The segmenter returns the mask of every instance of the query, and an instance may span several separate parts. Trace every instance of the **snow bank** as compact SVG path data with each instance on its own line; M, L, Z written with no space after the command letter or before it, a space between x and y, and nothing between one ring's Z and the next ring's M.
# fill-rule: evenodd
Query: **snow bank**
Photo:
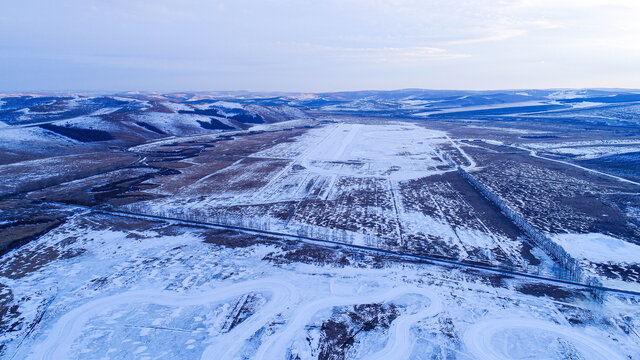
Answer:
M605 146L583 147L565 147L555 148L549 151L554 153L561 154L573 155L580 159L584 160L619 154L631 153L640 151L640 147L636 145L634 146Z
M229 109L244 109L244 108L241 104L228 101L219 101L212 104L215 106L224 108Z
M614 262L621 263L640 263L640 246L602 234L596 233L589 233L587 234L557 234L552 236L553 240L564 248L569 253L576 258L584 259L598 263Z

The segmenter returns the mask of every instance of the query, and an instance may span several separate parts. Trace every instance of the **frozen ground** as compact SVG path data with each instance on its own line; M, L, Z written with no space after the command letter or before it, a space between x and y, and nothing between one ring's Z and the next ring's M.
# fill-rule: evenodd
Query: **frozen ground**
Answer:
M596 90L572 91L439 92L410 89L401 91L305 95L155 94L121 94L117 96L2 96L0 106L0 222L0 359L640 359L640 173L637 168L640 129L636 128L640 95ZM522 218L576 259L583 274L600 280L607 289L567 282L557 255L547 253L518 226L464 177L458 167L473 175Z
M554 290L550 285L426 264L408 263L367 253L338 250L251 236L229 242L230 233L105 215L85 214L4 258L1 282L14 299L13 317L5 320L18 323L13 331L1 337L5 357L19 359L236 359L240 358L273 359L315 358L342 359L434 358L439 359L520 359L527 358L628 359L640 356L639 339L634 327L639 323L637 299L611 296L602 305L595 304L579 289ZM28 270L14 267L18 258L29 255L48 259L40 267ZM75 257L63 258L50 256L53 250L74 250Z
M554 240L575 257L596 262L632 263L640 263L640 246L635 244L623 241L603 234L592 233L586 234L558 234L554 236Z
M386 122L381 124L334 123L301 130L272 131L267 139L265 134L234 139L247 142L240 150L225 150L225 142L204 140L197 144L179 139L141 146L145 154L212 144L190 160L188 167L181 167L182 174L173 178L153 179L163 184L147 191L157 196L152 199L125 205L120 208L135 212L254 228L290 234L299 234L327 240L420 254L425 254L480 262L492 265L500 262L525 269L538 261L528 251L528 245L517 229L481 196L471 196L473 191L446 159L453 158L470 171L476 167L474 160L445 132L410 123ZM181 184L178 190L167 182ZM257 145L257 136L264 136Z
M483 110L487 110L509 108L515 108L533 106L538 106L547 105L550 103L547 101L525 101L523 102L516 102L504 104L479 105L475 106L465 106L440 109L433 111L413 114L414 116L419 117L427 117L431 115L442 114L446 114L460 112Z
M437 145L448 141L444 132L428 129L411 124L396 123L380 125L348 124L342 123L311 130L292 144L288 143L279 144L269 149L256 153L255 156L295 159L291 166L299 165L306 167L311 172L324 175L386 177L396 180L418 178L426 175L442 173L435 168L443 163L435 151Z

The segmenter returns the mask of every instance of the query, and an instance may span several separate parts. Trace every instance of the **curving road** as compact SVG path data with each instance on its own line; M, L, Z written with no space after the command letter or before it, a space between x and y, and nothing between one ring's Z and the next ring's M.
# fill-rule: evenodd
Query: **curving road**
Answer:
M463 340L469 352L478 359L508 360L523 358L517 353L529 352L529 356L539 358L539 351L548 349L549 345L548 337L562 338L566 342L571 343L585 360L622 360L626 358L599 338L586 335L584 329L577 329L567 326L563 326L547 321L525 318L507 318L505 319L493 319L482 321L473 325L465 332ZM506 336L519 332L528 338L534 339L528 349L514 346L518 344L511 343L506 344ZM545 336L546 341L535 342L535 335ZM555 357L561 354L544 354L548 357Z
M44 341L35 346L29 358L34 359L71 359L70 349L75 339L79 337L90 319L106 309L133 303L154 304L166 306L178 306L208 304L222 301L252 292L269 293L270 298L267 304L258 312L243 322L228 333L216 338L214 343L205 349L202 358L207 359L219 359L221 354L235 354L244 343L244 340L254 333L281 310L296 302L298 298L298 290L289 283L264 280L255 280L218 288L201 293L188 295L176 294L164 291L132 291L93 300L70 311L57 320L51 329L46 332ZM216 353L219 349L219 344L224 344L224 351Z
M435 296L434 291L428 288L421 288L414 286L403 286L389 289L385 287L376 291L349 296L333 296L321 299L304 305L296 310L293 318L289 320L285 328L267 340L258 350L254 359L284 359L292 341L296 335L303 331L305 326L310 323L313 316L320 310L335 306L344 306L358 304L383 303L403 295L412 294L422 295L429 298L431 303L428 308L411 315L403 315L394 321L389 332L390 339L384 349L370 358L375 359L389 359L387 354L393 353L395 359L397 354L410 354L413 343L409 331L411 325L420 320L435 315L441 311L441 300Z
M71 348L75 340L82 335L89 320L109 309L128 304L154 304L166 306L183 306L216 303L249 293L263 293L268 295L268 302L252 315L229 332L207 340L208 345L202 353L201 359L235 359L248 339L282 312L288 310L292 314L283 328L267 338L254 355L255 359L285 359L292 344L319 311L336 306L388 302L405 295L417 295L429 299L429 306L404 313L392 322L388 332L388 339L383 349L364 358L368 360L399 358L409 358L415 341L410 330L415 323L434 316L442 311L442 301L434 289L414 286L402 286L391 288L380 288L355 294L329 296L299 306L300 290L286 281L254 280L221 287L196 294L177 294L159 290L133 291L92 300L64 314L43 334L44 340L35 345L28 359L69 359L72 355ZM484 320L473 325L464 333L463 341L471 355L479 359L505 360L518 358L523 353L536 353L548 349L541 342L549 342L549 338L558 338L580 353L585 360L622 360L626 358L621 355L603 339L585 334L584 330L536 319L515 317L513 318ZM505 346L509 336L525 335L524 342L515 341ZM550 356L558 354L544 354Z
M81 336L90 319L109 309L132 304L155 304L165 306L183 306L216 303L249 293L263 293L268 294L269 299L263 307L229 332L207 340L208 344L202 354L201 359L235 359L248 339L272 320L278 314L296 305L300 299L300 290L287 282L263 280L254 280L217 288L201 293L185 295L156 290L132 291L96 299L75 308L63 315L43 334L44 338L41 342L35 345L29 356L30 359L67 359L73 356L71 348L75 340ZM411 326L418 321L438 314L442 310L441 302L432 289L413 286L402 286L394 288L381 288L360 294L343 296L331 296L307 303L291 311L292 316L283 328L271 336L260 347L254 357L258 359L275 359L284 358L292 342L312 319L317 312L330 307L369 303L381 303L390 301L403 295L419 295L429 299L430 305L414 313L403 314L392 323L389 332L389 340L384 348L366 359L388 359L391 353L395 357L407 358L410 354L414 343L410 331Z
M409 359L415 340L411 334L410 330L413 325L419 321L432 317L438 314L442 311L442 303L439 298L435 298L432 293L430 296L431 303L429 307L421 310L413 314L405 314L396 319L391 325L389 330L388 341L383 349L365 358L367 360Z

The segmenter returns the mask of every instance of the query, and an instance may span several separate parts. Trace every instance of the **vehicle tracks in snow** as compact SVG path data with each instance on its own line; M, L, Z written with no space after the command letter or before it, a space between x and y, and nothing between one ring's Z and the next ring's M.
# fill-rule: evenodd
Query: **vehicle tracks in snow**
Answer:
M81 334L87 323L93 317L107 310L119 306L138 303L168 306L182 306L208 304L220 302L249 293L269 293L271 297L265 306L257 313L251 316L229 332L217 337L207 346L202 355L202 359L221 359L220 355L231 354L236 355L246 339L252 335L279 312L296 303L299 297L297 288L286 282L265 280L254 280L212 289L204 292L189 294L178 294L160 290L135 290L96 299L79 306L66 313L56 320L52 327L44 332L45 339L35 346L29 357L31 359L69 359L72 344Z
M626 358L597 337L591 336L583 329L577 329L542 320L529 318L513 317L514 318L490 319L473 324L464 334L463 341L470 353L480 359L509 360L523 358L522 353L527 352L527 357L550 356L559 354L540 354L540 352L548 349L548 347L543 348L539 346L542 342L538 341L531 344L531 349L525 349L509 345L509 338L504 333L513 336L520 334L527 340L543 337L550 346L550 337L569 344L574 349L586 360L622 360Z

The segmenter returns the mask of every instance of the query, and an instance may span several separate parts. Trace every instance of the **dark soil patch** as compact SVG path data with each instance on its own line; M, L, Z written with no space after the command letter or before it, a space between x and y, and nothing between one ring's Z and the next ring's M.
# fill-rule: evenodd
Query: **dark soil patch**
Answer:
M506 217L497 206L488 200L474 188L456 172L449 172L442 176L451 184L452 188L456 190L464 196L464 200L472 206L474 210L474 214L488 227L494 231L505 235L512 239L515 239L522 235L521 230Z
M260 306L264 305L265 300L260 296L249 294L241 297L232 307L231 312L225 322L222 328L224 332L228 332L232 330L237 326L250 317Z
M527 283L519 286L516 290L524 294L540 297L546 296L552 298L556 300L564 300L572 298L584 298L583 295L571 290L567 289L554 285L538 283Z
M158 168L158 171L154 173L149 173L134 177L116 181L106 184L93 187L90 190L93 195L94 201L96 203L101 203L108 200L124 196L127 193L153 188L157 186L156 184L150 184L145 182L156 177L161 176L178 175L182 173L176 169Z
M110 133L102 130L98 130L78 128L71 127L59 126L51 124L43 124L38 126L40 127L66 137L82 142L95 142L113 140L114 138Z
M399 312L396 306L392 304L368 304L356 305L349 309L334 313L331 318L323 322L320 328L320 335L318 359L329 360L338 360L347 359L348 351L357 341L357 335L362 332L367 332L376 329L388 329L390 325L398 316Z
M151 107L147 109L140 111L143 112L149 112L170 113L174 113L174 111L161 103L157 101L151 101L149 102L151 106Z
M493 287L498 287L505 288L508 286L507 285L504 280L511 279L513 279L513 277L507 275L492 273L488 273L485 277L481 278L483 282L484 282Z
M158 128L150 124L143 122L136 122L137 125L142 127L150 131L154 132L158 134L166 135L166 133Z
M259 244L266 244L273 245L278 244L278 239L272 237L268 237L235 231L228 229L230 230L209 230L201 234L205 237L204 243L208 243L234 249L239 248L244 248Z
M578 164L588 168L591 168L637 181L640 180L640 155L640 151L638 152L612 155L589 160L575 161Z
M37 218L21 220L19 221L0 225L0 256L29 242L43 235L62 224L65 220L58 218L48 218Z
M351 265L352 261L340 250L307 244L301 244L297 248L290 250L286 249L276 253L269 253L262 259L279 264L298 263L304 263L318 265L318 266L327 265L342 266L342 267Z
M531 251L534 247L527 241L523 241L520 249L520 253L522 257L528 261L530 265L532 265L536 266L541 264L541 262L538 258L533 255Z
M640 229L633 225L633 220L623 213L624 204L619 201L613 201L609 193L638 193L638 187L580 169L569 165L532 157L526 154L514 153L491 153L474 148L476 161L485 168L473 175L501 198L513 209L539 230L549 233L560 233L569 232L584 233L593 232L609 234L632 242L640 237Z
M338 266L343 267L348 266L363 267L367 267L379 269L387 266L390 262L399 261L405 264L412 263L428 263L427 261L400 259L378 253L363 250L349 249L337 247L316 245L302 242L288 241L282 245L282 249L276 252L272 252L264 256L263 259L274 263L280 265L295 263L301 263L312 264L318 266Z
M19 311L18 305L14 304L13 305L14 297L10 287L0 283L0 334L7 334L21 329L23 325L24 319ZM5 344L0 344L0 356L5 355Z
M68 248L62 244L58 246L50 246L42 244L32 249L27 250L23 248L17 250L5 256L4 261L0 266L0 275L14 280L19 279L29 274L42 268L52 262L61 259L69 259L83 254L85 250L83 249Z
M227 125L216 119L212 118L209 121L209 122L197 120L197 121L202 128L210 130L230 130L234 129L234 127Z
M67 100L71 98L61 98L56 100L50 104L44 104L33 106L29 108L29 112L42 112L40 113L56 112L64 110L67 108Z
M20 316L17 305L11 305L14 299L13 294L10 287L0 283L0 332L4 333L17 330L15 329L20 325L14 321Z
M598 263L594 265L598 273L612 279L618 279L623 281L634 282L640 282L640 265L636 264L626 264L622 265L612 264L606 264Z

